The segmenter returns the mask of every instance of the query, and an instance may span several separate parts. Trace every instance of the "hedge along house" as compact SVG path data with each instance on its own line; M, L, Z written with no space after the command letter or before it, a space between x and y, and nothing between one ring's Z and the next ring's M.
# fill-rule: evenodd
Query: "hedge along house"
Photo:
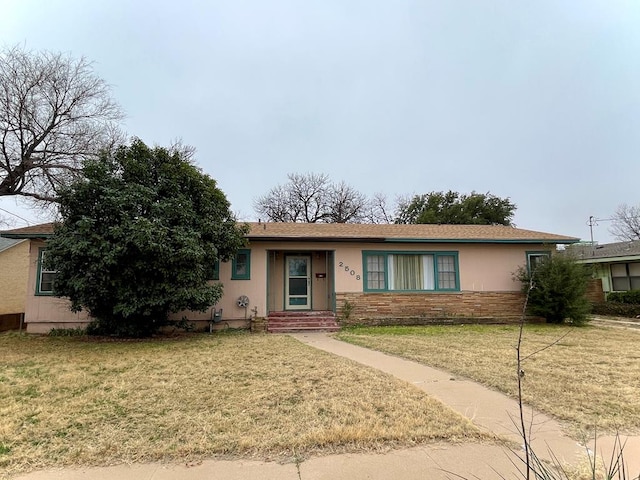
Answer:
M343 323L416 323L481 320L504 321L520 318L524 298L513 275L518 267L530 265L554 252L557 245L576 243L578 238L501 226L445 225L252 223L245 248L231 261L212 266L212 281L221 281L224 286L223 299L206 312L181 312L174 316L205 326L210 322L233 326L248 326L251 318L266 319L270 331L311 328L336 328L335 317L342 317ZM53 234L52 223L4 232L3 237L30 239L29 277L25 315L28 332L45 332L49 329L82 325L88 321L86 314L69 312L67 300L51 296L55 273L42 269L42 259L46 252L46 239Z

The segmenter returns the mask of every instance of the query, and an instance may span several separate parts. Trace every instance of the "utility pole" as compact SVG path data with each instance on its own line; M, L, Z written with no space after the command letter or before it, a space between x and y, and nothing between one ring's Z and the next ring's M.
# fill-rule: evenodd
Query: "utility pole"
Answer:
M591 246L592 256L594 256L595 252L595 248L593 234L593 227L598 225L599 220L600 221L610 221L614 219L610 218L597 218L592 215L591 215L588 220L587 224L590 228L590 242Z

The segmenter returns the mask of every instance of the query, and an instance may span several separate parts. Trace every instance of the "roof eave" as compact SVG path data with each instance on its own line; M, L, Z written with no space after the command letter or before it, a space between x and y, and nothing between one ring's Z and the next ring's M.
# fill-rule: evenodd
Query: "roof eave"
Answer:
M247 239L252 242L262 241L307 242L324 242L383 243L474 243L521 244L570 244L578 242L580 239L549 239L545 238L541 239L465 239L411 238L393 238L371 237L319 237L307 236L303 237L295 236L252 236L248 235Z
M391 239L385 239L386 242L391 243L488 243L511 244L570 244L578 242L579 239L509 239L399 239L393 238Z
M53 237L53 233L0 233L0 237L1 236L5 238L20 239L47 239Z
M297 236L249 236L246 237L250 242L263 241L307 242L340 242L338 243L350 242L354 243L361 242L377 243L386 241L384 238L374 237L361 238L347 237L323 237L303 236L305 237Z
M634 255L618 256L596 257L583 258L577 259L577 263L610 263L615 262L636 261L640 260L640 254L632 254Z

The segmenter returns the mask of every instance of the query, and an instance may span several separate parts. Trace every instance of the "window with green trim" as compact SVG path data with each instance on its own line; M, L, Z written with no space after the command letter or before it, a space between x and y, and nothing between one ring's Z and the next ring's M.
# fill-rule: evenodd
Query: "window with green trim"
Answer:
M238 251L232 262L232 280L246 280L250 279L250 255L251 251L247 249L243 249Z
M40 248L39 250L37 274L36 289L36 295L53 295L53 285L55 278L57 272L46 265L46 248Z
M215 260L209 272L209 280L219 280L219 270L220 264L219 260Z
M526 252L527 258L527 268L529 272L534 272L537 267L543 262L550 257L550 251L540 251L536 252Z
M458 256L457 252L399 252L377 251L363 251L364 291L459 291Z

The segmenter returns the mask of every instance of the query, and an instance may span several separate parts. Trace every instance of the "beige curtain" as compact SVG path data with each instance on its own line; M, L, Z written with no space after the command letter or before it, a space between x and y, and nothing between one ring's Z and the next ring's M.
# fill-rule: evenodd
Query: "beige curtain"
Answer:
M424 290L424 276L423 263L420 255L392 255L394 283L391 289L398 290Z

